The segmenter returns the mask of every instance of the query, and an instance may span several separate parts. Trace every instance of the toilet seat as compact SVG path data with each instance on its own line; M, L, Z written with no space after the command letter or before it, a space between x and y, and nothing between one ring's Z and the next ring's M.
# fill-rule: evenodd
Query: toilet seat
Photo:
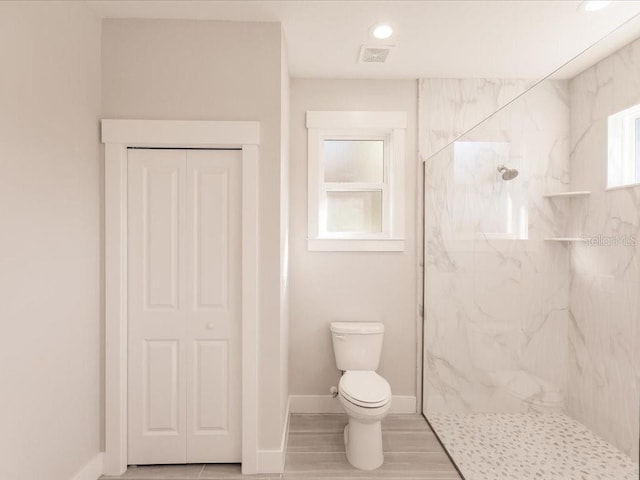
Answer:
M341 378L338 386L340 394L347 400L355 405L366 408L377 408L386 405L391 400L391 389L389 383L381 376L374 371L347 371Z

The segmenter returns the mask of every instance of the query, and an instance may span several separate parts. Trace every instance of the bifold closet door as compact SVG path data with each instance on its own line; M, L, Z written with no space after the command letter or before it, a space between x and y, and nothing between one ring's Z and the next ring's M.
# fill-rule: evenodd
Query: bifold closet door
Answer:
M240 151L216 150L129 149L128 154L128 269L128 345L128 464L240 462L241 458L240 324L241 212L241 155Z

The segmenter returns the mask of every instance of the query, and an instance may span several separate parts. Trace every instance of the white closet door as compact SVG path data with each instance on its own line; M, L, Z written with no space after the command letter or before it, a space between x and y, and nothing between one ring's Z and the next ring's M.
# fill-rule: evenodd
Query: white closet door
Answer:
M187 421L187 463L211 462L241 462L241 366L240 359L241 313L240 276L241 266L241 152L235 151L189 150L187 154L188 197L187 201L189 266L187 283L189 294L187 309L189 349L188 358Z
M240 461L240 360L240 276L240 154L233 151L136 150L128 151L129 169L129 249L128 253L129 275L129 355L128 359L129 417L129 441L128 464L144 464Z
M187 350L184 343L187 317L186 265L187 253L183 246L187 220L186 209L186 152L174 150L128 150L129 167L128 206L129 229L128 254L128 326L128 417L129 445L128 460L130 464L165 463L184 463L186 459L186 407L185 403Z

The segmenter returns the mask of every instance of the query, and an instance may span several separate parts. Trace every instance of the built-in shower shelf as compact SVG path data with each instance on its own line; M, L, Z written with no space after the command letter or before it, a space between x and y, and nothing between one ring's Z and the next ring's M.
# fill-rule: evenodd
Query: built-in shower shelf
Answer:
M584 241L584 237L549 237L544 239L545 241L564 242L580 242Z
M548 193L543 195L543 197L548 198L555 198L574 197L590 195L592 191L568 191L570 192Z
M548 193L543 195L544 198L571 198L584 197L590 195L592 191L567 191L569 192ZM549 237L544 239L545 241L558 242L583 242L585 238L579 237L560 236L558 237Z

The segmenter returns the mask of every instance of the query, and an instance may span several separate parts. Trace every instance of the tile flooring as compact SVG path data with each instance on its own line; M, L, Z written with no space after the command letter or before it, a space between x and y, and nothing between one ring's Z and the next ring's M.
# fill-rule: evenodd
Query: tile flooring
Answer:
M346 414L331 415L292 415L290 420L288 444L284 475L272 475L243 476L238 464L207 464L131 467L120 477L101 477L105 479L155 480L234 479L276 479L335 480L357 478L444 480L460 480L459 476L424 419L418 415L388 415L383 422L383 446L385 453L385 464L373 472L366 472L355 469L348 463L344 452L343 429L347 422Z
M638 480L640 476L638 464L577 421L563 414L524 414L439 414L430 416L430 421L467 480Z
M564 415L506 414L446 414L431 416L430 421L454 458L467 480L635 480L639 478L638 465L576 421ZM385 453L385 464L373 472L360 471L349 465L344 454L343 431L348 417L340 415L291 415L284 474L243 476L238 464L203 464L132 467L121 477L101 477L105 479L121 478L133 480L258 479L313 480L384 479L461 480L459 476L424 419L418 415L389 415L383 422L383 445Z
M162 465L138 466L130 467L122 476L102 476L101 479L158 480L167 480L171 479L180 480L211 479L215 479L219 480L226 479L243 479L247 478L264 480L272 478L276 479L280 479L281 475L274 475L270 476L266 475L242 476L239 464L188 464L186 465Z
M344 451L343 431L347 421L346 415L292 415L290 421L288 445L285 467L284 479L291 480L306 479L321 479L326 480L359 478L445 480L460 480L459 476L424 419L418 415L389 415L383 421L383 449L385 453L384 464L379 468L370 472L357 470L348 463Z

